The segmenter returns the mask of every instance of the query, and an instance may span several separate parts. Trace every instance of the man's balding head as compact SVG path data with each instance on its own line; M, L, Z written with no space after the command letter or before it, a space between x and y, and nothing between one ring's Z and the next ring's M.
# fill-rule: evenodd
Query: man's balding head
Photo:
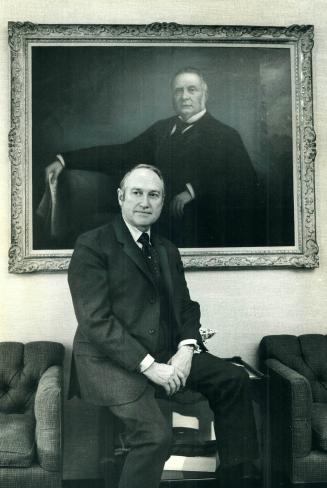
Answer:
M140 164L133 168L124 176L118 189L118 201L121 208L123 218L131 225L137 228L143 232L147 230L160 216L164 200L164 182L160 171L155 167L150 165Z

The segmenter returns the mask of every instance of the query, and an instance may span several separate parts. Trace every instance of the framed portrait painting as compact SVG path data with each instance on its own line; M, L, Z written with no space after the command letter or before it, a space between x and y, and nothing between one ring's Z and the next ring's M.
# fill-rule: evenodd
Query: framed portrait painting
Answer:
M315 142L312 99L312 64L313 26L273 27L159 24L143 25L37 25L25 22L9 23L9 43L11 55L11 129L9 137L9 149L12 171L12 241L9 253L10 272L55 271L67 269L75 241L81 233L108 222L118 212L117 189L124 174L138 163L156 165L162 173L166 186L164 210L157 225L158 231L173 241L180 249L184 266L189 269L268 267L318 267L318 248L316 240L314 179ZM47 170L54 161L61 168L57 176Z

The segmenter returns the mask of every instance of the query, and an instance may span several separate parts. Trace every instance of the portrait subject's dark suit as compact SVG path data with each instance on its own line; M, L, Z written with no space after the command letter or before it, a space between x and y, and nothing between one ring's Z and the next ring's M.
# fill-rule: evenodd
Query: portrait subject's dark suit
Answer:
M84 169L107 172L115 181L117 186L123 174L135 164L140 162L156 165L162 172L166 186L166 202L170 202L173 197L186 189L186 183L192 184L196 199L184 207L185 217L177 222L172 227L167 204L161 219L160 233L171 239L180 247L241 246L256 244L255 223L255 214L257 183L256 174L239 133L234 129L222 123L207 112L183 134L171 134L178 117L173 117L158 121L134 139L124 144L101 146L62 153L67 169Z
M151 239L159 258L162 288L156 283L146 264L141 250L134 241L120 215L111 223L82 235L77 241L69 269L68 278L78 324L73 347L74 358L71 382L71 395L79 391L85 401L98 405L108 406L112 413L124 422L131 450L126 459L120 482L120 487L158 486L164 463L169 454L171 432L155 398L158 390L164 393L163 389L151 383L139 370L139 365L146 355L150 354L159 362L166 362L176 351L178 343L185 339L196 339L203 351L193 356L192 365L186 386L205 395L214 414L218 449L222 465L231 465L255 458L257 453L256 433L248 384L248 376L243 370L206 352L199 333L200 319L199 305L190 298L178 249L167 240L151 234Z

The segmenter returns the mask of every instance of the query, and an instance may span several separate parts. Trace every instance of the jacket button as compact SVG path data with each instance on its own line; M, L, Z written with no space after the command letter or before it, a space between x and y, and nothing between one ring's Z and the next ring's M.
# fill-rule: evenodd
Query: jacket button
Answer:
M155 333L155 329L149 329L149 331L148 331L150 335L153 335Z
M150 296L149 298L149 302L152 304L154 304L156 301L156 297L154 296Z

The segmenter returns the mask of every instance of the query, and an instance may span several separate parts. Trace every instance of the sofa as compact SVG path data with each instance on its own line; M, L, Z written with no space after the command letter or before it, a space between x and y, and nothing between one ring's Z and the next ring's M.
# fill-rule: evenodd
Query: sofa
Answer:
M17 342L0 342L0 488L61 488L62 474L62 364L64 356L64 348L62 344L54 342L39 341L24 344Z
M305 483L327 483L327 336L320 334L306 334L301 336L287 335L270 335L263 338L259 347L259 355L261 364L269 375L269 389L268 394L271 440L271 457L272 479L276 485L276 479L287 480L294 484Z

